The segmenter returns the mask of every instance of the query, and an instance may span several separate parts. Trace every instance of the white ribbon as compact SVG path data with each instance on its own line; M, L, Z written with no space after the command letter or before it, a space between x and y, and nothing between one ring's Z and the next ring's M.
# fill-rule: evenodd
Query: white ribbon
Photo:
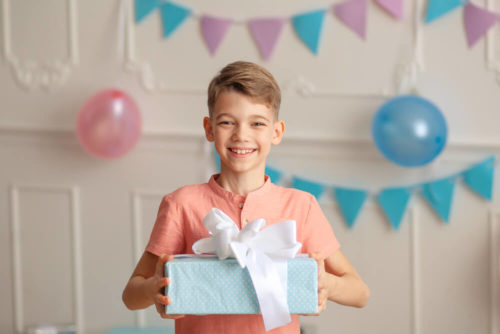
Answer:
M240 231L234 221L222 211L213 207L203 220L204 225L210 233L211 237L202 239L194 243L192 249L195 254L210 253L215 253L221 260L230 257L235 257L242 268L247 267L255 289L263 319L266 331L285 325L291 321L287 300L287 271L286 260L294 258L302 246L296 239L296 221L289 220L274 224L262 230L265 225L265 219L258 219L249 223Z

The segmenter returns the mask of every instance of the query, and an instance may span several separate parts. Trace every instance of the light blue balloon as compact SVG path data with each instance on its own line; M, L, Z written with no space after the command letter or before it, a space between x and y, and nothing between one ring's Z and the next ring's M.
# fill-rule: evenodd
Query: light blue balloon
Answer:
M381 106L374 116L372 124L372 133L375 144L377 147L387 159L397 164L407 167L413 167L425 165L437 157L446 145L447 135L447 127L445 119L439 109L430 101L420 97L412 95L404 95L389 100Z

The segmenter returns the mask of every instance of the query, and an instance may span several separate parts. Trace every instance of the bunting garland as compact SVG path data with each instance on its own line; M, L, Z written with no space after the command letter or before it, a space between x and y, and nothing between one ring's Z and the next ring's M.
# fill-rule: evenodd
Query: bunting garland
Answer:
M369 0L348 0L320 9L297 14L287 18L251 18L244 22L247 26L263 59L269 60L278 42L284 23L289 21L292 25L297 36L310 51L316 56L319 51L325 14L329 11L362 39L366 40L367 9ZM140 23L150 16L155 10L159 10L162 21L163 31L163 37L168 38L177 30L188 17L194 17L200 21L202 36L210 54L214 56L232 24L234 23L234 19L204 15L195 15L191 9L168 0L135 0L135 22ZM425 18L425 23L430 23L450 12L464 6L464 24L467 42L469 48L473 47L496 23L500 22L500 15L477 6L466 0L428 0ZM404 0L373 0L390 15L399 20L403 19L404 9Z
M364 40L366 36L366 20L367 12L368 0L349 0L342 3L338 4L332 6L334 14L345 24L361 37Z
M265 61L269 59L274 49L278 39L281 33L285 20L281 18L265 18L261 19L257 19L251 20L248 23L249 28L258 47L262 57Z
M438 18L464 5L466 1L462 0L429 0L427 5L427 9L425 22L428 23L433 21Z
M292 21L293 26L298 36L311 51L316 55L318 52L319 42L326 10L319 10L310 12L293 16Z
M374 1L396 19L401 20L403 17L403 12L404 10L403 5L403 1L397 0L376 0Z
M493 25L499 21L499 16L496 14L478 7L470 3L466 3L464 10L464 21L466 33L467 40L469 48L473 46L480 38L484 36Z
M375 194L370 194L367 190L328 185L293 175L290 182L284 180L285 172L266 165L265 173L270 177L271 182L280 184L311 193L319 200L328 190L332 190L341 213L347 226L352 229L364 204L369 197L373 196L394 230L398 231L409 203L414 192L418 191L429 206L444 223L448 223L450 215L456 182L461 179L474 193L491 202L493 193L493 182L496 158L492 156L454 175L424 183L406 186L385 188ZM220 160L214 149L214 156L218 170L220 170Z
M231 25L232 21L228 19L218 18L213 17L209 16L202 16L201 19L202 34L209 50L213 56L223 39Z

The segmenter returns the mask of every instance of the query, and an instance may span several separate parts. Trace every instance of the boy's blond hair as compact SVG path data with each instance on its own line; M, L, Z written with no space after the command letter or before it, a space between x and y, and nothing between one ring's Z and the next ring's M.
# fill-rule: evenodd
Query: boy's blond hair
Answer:
M261 66L251 62L238 61L229 64L222 69L211 81L208 88L208 98L207 102L209 111L209 116L212 117L212 112L217 99L222 92L233 91L243 94L256 100L270 107L276 120L278 119L279 110L281 101L281 91L275 79L270 72Z

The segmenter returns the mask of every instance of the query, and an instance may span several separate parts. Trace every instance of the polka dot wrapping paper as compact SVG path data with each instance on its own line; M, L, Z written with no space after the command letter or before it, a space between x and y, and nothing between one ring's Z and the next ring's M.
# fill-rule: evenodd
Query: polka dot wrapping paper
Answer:
M166 307L166 314L259 314L260 310L255 291L247 268L242 269L236 259L220 260L216 258L198 257L180 257L166 263L165 272L170 279L170 284L166 290L166 294L171 298L171 304ZM303 257L298 257L288 261L287 268L288 275L287 284L287 300L290 314L310 314L317 313L318 309L317 282L317 264L314 259Z

